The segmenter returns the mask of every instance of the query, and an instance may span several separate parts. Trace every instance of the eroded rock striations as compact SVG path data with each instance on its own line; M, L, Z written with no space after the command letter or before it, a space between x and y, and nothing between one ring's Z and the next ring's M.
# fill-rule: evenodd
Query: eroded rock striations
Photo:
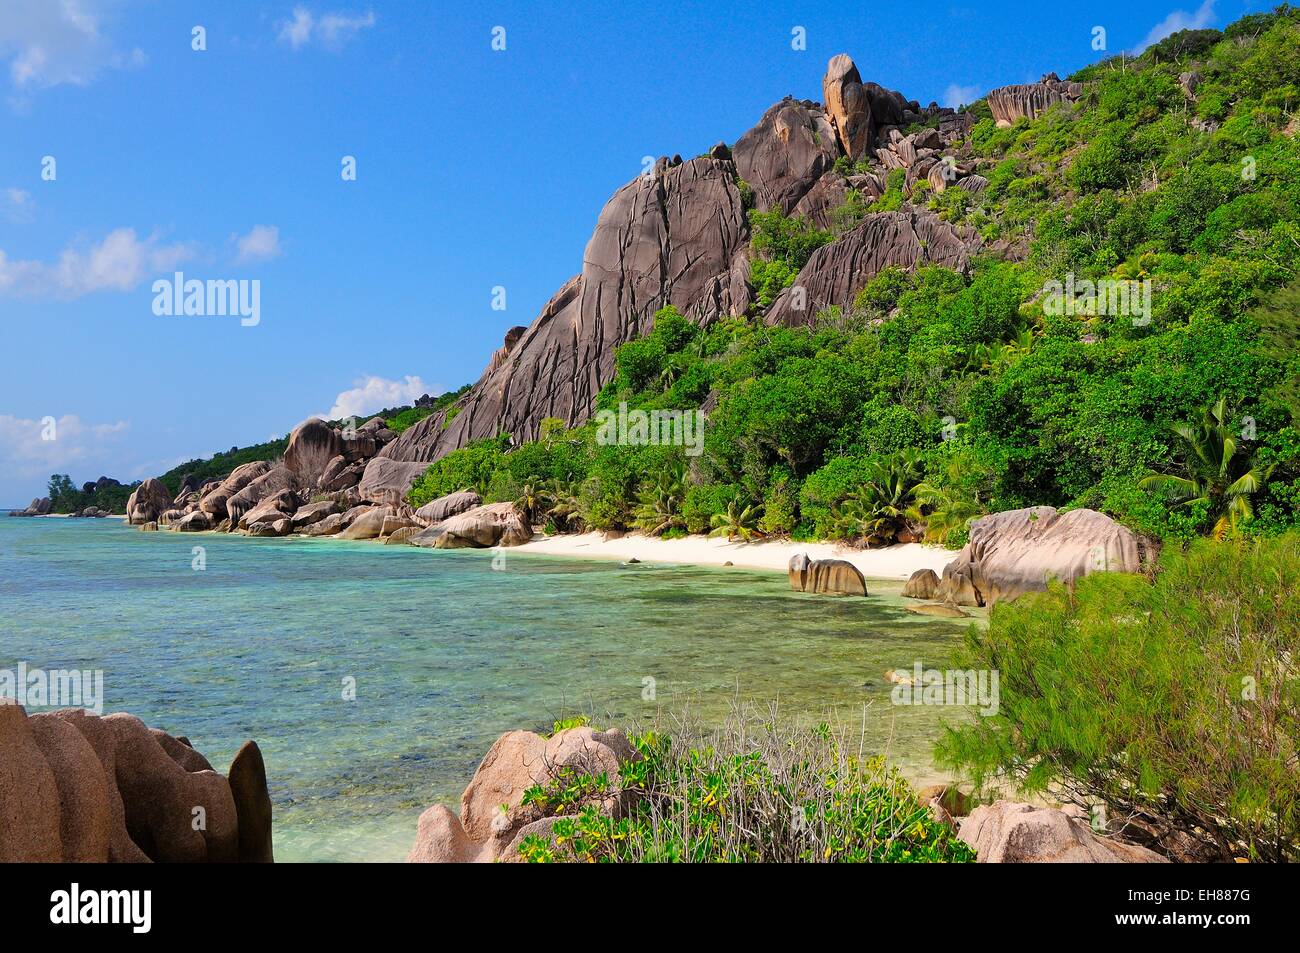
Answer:
M137 718L121 713L100 717L79 709L65 709L28 715L22 706L0 703L0 862L208 862L269 861L273 859L270 803L260 751L248 741L232 764L229 777L221 776L188 742L147 726Z

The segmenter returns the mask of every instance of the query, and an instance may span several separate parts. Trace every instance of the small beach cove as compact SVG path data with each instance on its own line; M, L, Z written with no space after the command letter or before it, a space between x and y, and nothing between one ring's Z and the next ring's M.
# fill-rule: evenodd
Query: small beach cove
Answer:
M584 540L562 536L496 552L427 550L330 539L253 539L217 534L140 533L116 520L0 520L0 588L8 610L0 626L0 664L104 669L105 711L129 710L151 724L188 737L218 765L226 764L244 738L256 738L266 755L275 812L278 860L397 860L411 845L419 811L437 801L453 805L485 750L506 729L549 727L550 720L582 710L621 725L688 704L702 720L720 717L733 698L780 702L784 710L811 719L863 720L872 743L918 784L938 779L929 751L942 719L964 717L949 709L891 706L888 669L945 664L967 622L916 617L900 596L902 574L881 582L866 565L871 597L848 599L791 593L785 574L748 568L744 555L775 561L778 545L713 547L736 567L705 568L666 549L699 540L612 539L583 558L546 550ZM356 679L356 701L342 700L343 679ZM207 569L193 570L194 546L203 546Z

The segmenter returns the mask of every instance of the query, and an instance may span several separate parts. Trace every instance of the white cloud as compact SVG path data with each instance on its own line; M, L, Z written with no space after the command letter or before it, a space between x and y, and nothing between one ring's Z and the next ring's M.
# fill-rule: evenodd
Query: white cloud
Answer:
M11 490L11 483L43 480L52 474L79 470L74 476L74 482L84 482L90 470L105 472L103 460L130 425L124 421L108 424L88 424L75 415L66 415L54 419L52 429L47 425L49 421L20 418L0 413L0 487ZM6 499L4 505L25 501ZM45 439L52 432L54 439Z
M339 393L329 413L316 415L329 420L337 420L348 417L374 413L382 409L411 404L418 398L426 394L436 395L442 393L442 388L428 386L417 376L407 375L401 380L392 380L372 375L356 379L354 388Z
M1173 11L1151 29L1144 40L1132 51L1138 55L1148 47L1179 31L1189 29L1204 29L1214 22L1214 0L1206 0L1192 13L1182 10Z
M267 261L280 256L282 252L279 240L279 230L277 226L256 225L244 236L231 236L236 246L238 263L247 263Z
M34 260L12 260L0 249L0 294L37 298L72 299L103 290L130 291L146 279L171 270L195 255L194 246L185 243L163 244L154 234L141 240L131 228L119 228L110 233L100 242L85 248L69 247L62 252L57 262L48 263Z
M287 43L292 49L297 50L307 45L314 39L323 47L330 50L338 50L354 35L361 30L373 27L377 20L373 11L368 11L363 15L350 15L339 12L326 13L316 17L306 6L296 6L291 19L280 21L277 36L280 42Z
M0 196L0 207L3 211L6 219L15 224L27 224L34 220L35 206L35 201L29 192L16 188L7 188Z
M94 81L104 69L124 69L142 66L148 60L141 49L120 50L104 32L104 22L119 0L6 0L0 22L0 62L8 61L10 78L15 89L25 96L35 90L62 84L86 85Z
M960 106L972 103L980 97L981 92L978 86L963 86L956 84L950 84L944 92L942 105L955 109Z

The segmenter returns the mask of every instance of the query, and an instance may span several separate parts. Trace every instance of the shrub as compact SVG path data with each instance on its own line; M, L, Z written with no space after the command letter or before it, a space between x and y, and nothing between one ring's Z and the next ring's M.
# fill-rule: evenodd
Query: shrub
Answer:
M1153 582L1141 576L1103 572L1080 579L1072 593L1059 586L994 607L987 629L970 628L960 666L1000 672L999 712L947 732L938 749L940 761L969 772L978 783L1010 781L1031 792L1048 792L1088 808L1101 803L1127 834L1167 851L1190 842L1217 859L1300 860L1300 772L1296 771L1300 715L1300 532L1248 542L1195 541L1185 552L1169 547Z
M739 708L722 728L708 732L689 724L676 725L671 736L652 728L631 738L640 758L622 766L621 788L636 797L624 816L616 820L591 804L612 787L608 778L569 775L544 788L537 786L525 793L525 801L549 813L561 813L549 836L530 835L521 842L520 854L528 862L682 863L745 862L971 862L975 853L946 825L938 823L901 777L880 759L860 756L861 739L849 730L824 724L809 729L752 708Z

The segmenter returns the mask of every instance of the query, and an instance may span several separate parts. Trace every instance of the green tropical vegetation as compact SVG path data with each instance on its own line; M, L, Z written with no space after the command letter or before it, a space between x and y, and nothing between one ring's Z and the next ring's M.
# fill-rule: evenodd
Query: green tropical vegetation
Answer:
M105 513L123 514L129 497L138 484L120 485L107 485L88 492L81 486L75 485L67 474L53 474L48 482L47 495L51 502L51 513L69 514L78 512L89 507L94 507Z
M759 315L817 249L837 236L775 211L751 212L753 310L700 327L666 307L649 335L619 348L616 374L598 397L597 409L710 408L703 454L688 458L681 447L600 447L590 423L508 451L508 437L482 441L438 461L412 491L412 503L471 486L491 500L513 499L523 484L573 487L555 526L706 533L746 510L764 535L855 540L872 545L913 537L959 546L972 519L989 512L1036 504L1095 508L1157 538L1276 534L1300 522L1300 316L1300 149L1295 138L1300 95L1300 12L1283 7L1218 30L1183 31L1134 56L1115 56L1076 73L1085 96L999 129L982 101L973 105L969 148L986 190L907 191L902 176L891 175L885 197L839 216L846 222L909 201L980 232L987 250L965 275L937 266L883 270L866 284L850 309L823 311L806 328L767 327ZM1075 279L1151 281L1150 315L1062 314L1043 305L1045 282ZM664 493L665 475L684 470L685 484ZM1188 71L1201 77L1189 95L1178 78Z
M1071 592L1060 586L996 605L987 627L971 626L957 665L1000 672L999 709L995 715L970 720L947 731L937 750L940 761L972 777L980 788L1010 784L1030 792L1079 804L1095 816L1100 806L1115 832L1183 859L1295 862L1300 856L1300 531L1276 536L1220 542L1208 539L1166 548L1153 581L1140 575L1100 573L1081 578Z
M776 713L747 708L735 711L722 727L706 731L679 720L672 735L654 728L630 736L638 758L623 765L618 779L563 771L557 781L525 791L523 803L543 816L559 815L549 835L531 834L521 840L519 855L527 862L671 863L802 862L829 863L894 862L972 862L975 854L948 826L937 821L904 780L880 759L860 756L861 739L849 731L826 723L806 727ZM617 818L601 807L613 795L627 806Z

